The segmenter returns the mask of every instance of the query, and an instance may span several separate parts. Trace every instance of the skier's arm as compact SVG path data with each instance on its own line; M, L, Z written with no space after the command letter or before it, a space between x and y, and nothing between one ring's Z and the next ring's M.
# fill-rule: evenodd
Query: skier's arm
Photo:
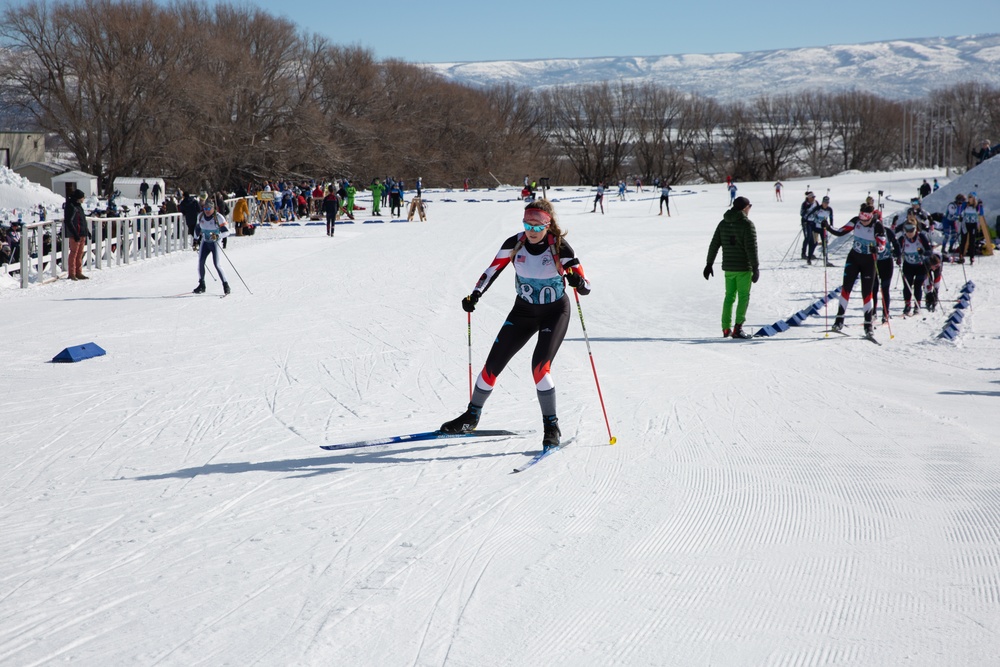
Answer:
M706 267L710 267L713 265L718 252L721 246L721 223L716 229L710 244L706 261Z
M505 240L497 254L489 266L483 273L472 290L477 291L481 294L485 293L493 283L501 272L511 261L511 254L518 240L518 235L515 235Z
M559 256L559 260L564 270L567 281L580 295L588 295L591 291L591 285L585 274L582 265L569 244L564 241L560 249Z
M823 226L832 234L839 237L847 234L853 231L858 219L856 216L850 220L844 227L838 229L829 224Z

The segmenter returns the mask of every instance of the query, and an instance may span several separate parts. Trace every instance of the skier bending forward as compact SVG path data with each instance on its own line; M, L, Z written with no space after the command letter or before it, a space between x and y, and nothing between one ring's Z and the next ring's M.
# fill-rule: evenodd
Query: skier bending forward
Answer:
M824 228L837 237L853 232L853 244L846 260L837 316L832 330L840 332L844 325L844 317L854 283L860 275L864 313L864 331L869 337L873 332L872 318L874 311L873 293L876 280L876 255L886 247L887 237L885 229L881 222L874 218L874 208L870 205L866 204L861 207L861 212L840 229L833 228L824 221Z
M558 225L554 209L548 200L539 200L526 205L523 218L524 230L504 241L494 260L482 275L470 295L461 300L463 309L471 314L480 298L507 265L513 263L517 298L498 334L475 384L472 398L466 411L457 418L442 424L441 431L448 433L470 432L476 428L484 405L493 389L497 377L514 355L537 333L537 339L532 358L532 372L543 419L543 450L559 446L561 434L557 418L555 385L550 373L551 365L568 329L571 307L565 287L566 282L582 295L590 294L590 284L572 248L565 240L565 233Z

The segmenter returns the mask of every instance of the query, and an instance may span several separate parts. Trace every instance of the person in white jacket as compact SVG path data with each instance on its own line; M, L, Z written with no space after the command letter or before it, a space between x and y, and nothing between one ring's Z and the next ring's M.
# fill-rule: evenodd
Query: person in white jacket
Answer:
M205 276L205 264L208 254L212 255L214 265L223 286L224 294L229 295L231 290L219 261L219 254L218 241L230 235L226 218L220 213L216 211L214 201L209 197L203 202L202 211L198 218L195 228L195 247L200 250L198 263L199 281L198 286L192 291L196 294L204 293L206 289L204 280Z

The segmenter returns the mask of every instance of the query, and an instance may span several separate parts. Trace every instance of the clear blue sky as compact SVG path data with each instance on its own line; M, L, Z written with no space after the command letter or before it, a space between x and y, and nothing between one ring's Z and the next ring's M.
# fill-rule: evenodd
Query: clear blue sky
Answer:
M411 62L438 62L615 56L645 56L696 53L739 52L837 44L850 44L908 38L1000 33L1000 0L828 0L824 2L707 0L700 2L557 0L501 2L491 0L380 0L356 3L303 0L279 3L268 0L229 0L231 4L257 6L272 14L284 16L305 30L325 36L340 45L360 45L373 51L378 59L395 58ZM0 5L17 5L23 0L0 0ZM154 0L165 5L170 0Z
M439 62L605 56L629 56L752 51L794 47L867 42L916 37L950 36L1000 32L1000 0L846 0L822 2L708 0L701 2L546 0L505 2L468 0L393 0L344 4L315 0L280 3L244 0L286 17L298 25L342 44L358 44L372 50L378 58L397 58L411 62Z

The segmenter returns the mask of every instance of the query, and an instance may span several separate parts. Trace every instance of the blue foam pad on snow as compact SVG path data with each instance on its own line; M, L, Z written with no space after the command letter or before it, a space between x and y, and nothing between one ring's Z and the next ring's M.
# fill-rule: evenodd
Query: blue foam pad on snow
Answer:
M410 221L406 219L405 219L393 219L389 222L394 223L406 223Z
M65 348L52 359L52 363L72 363L99 356L104 356L107 352L95 343L91 342L84 344Z
M948 322L959 323L964 319L964 310L954 310L947 320Z
M774 329L778 332L783 332L788 331L790 327L788 323L784 321L777 321L772 325Z
M970 293L975 290L975 285L972 281L968 281L961 289L960 291L964 293Z
M363 221L363 224L383 224L385 220L377 219L369 219L371 220L367 220Z

